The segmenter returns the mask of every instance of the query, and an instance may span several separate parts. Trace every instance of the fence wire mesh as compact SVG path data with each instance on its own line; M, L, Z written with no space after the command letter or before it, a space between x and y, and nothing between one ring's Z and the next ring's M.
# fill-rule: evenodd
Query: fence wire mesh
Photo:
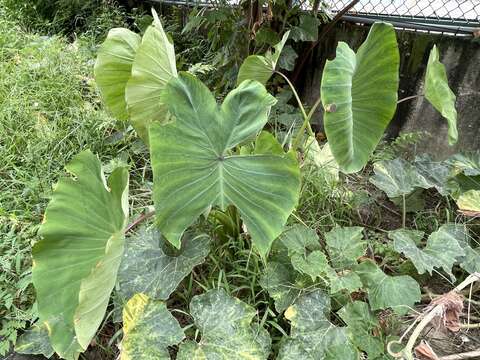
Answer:
M402 26L415 29L442 32L448 32L457 34L466 33L472 34L473 29L480 27L480 0L421 0L417 1L413 0L359 0L345 15L346 19L355 20L379 19L397 22L396 26ZM340 11L350 4L352 0L325 0L326 5L334 12Z

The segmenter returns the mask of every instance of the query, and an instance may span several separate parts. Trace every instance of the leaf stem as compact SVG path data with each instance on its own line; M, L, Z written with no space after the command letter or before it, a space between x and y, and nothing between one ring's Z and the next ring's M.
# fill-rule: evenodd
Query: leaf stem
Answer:
M403 98L397 101L397 104L401 103L405 101L406 101L420 97L422 97L425 95L423 94L417 94L419 95L414 95Z
M126 227L124 234L125 232L125 234L129 232L134 228L144 221L151 217L155 214L155 211L150 211L150 212L140 215L139 217Z
M317 100L307 115L307 114L298 94L294 86L288 78L282 73L278 71L274 72L278 74L284 78L291 89L296 99L303 116L304 120L301 127L295 136L294 141L291 148L298 149L299 145L304 132L307 131L309 135L314 137L315 135L310 125L310 121L313 115L318 107L321 103L321 99L319 97Z
M405 228L406 226L406 196L404 193L402 196L402 228Z

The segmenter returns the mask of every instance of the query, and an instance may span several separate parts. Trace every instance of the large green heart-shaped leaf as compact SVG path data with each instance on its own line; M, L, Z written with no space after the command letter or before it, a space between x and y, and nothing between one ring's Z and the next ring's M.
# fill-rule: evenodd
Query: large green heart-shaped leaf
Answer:
M227 360L266 360L270 352L271 341L267 331L256 324L252 324L252 320L256 314L255 309L235 298L230 297L223 289L218 290L211 290L204 294L194 297L190 304L190 311L201 334L201 339L199 343L189 341L181 345L177 356L177 360L202 360L206 359Z
M272 54L269 50L264 56L258 55L251 55L246 58L240 67L237 79L237 85L241 84L245 80L256 80L265 85L274 72L281 53L286 42L289 36L288 30L283 36L281 41L274 46L275 52Z
M372 310L379 310L388 308L392 308L397 314L405 314L417 302L421 300L421 294L419 284L411 277L406 275L400 276L390 276L385 274L374 262L368 260L363 262L355 267L355 272L361 279L363 284L367 289L369 302Z
M126 100L132 124L139 135L144 141L148 142L148 127L151 122L159 122L163 123L168 120L168 116L165 105L161 99L162 92L169 80L177 75L174 45L164 31L156 12L152 9L154 20L153 24L147 29L138 48L133 64L130 78L126 87Z
M182 341L185 337L184 333L177 321L168 310L164 302L152 300L147 296L143 294L135 294L127 303L123 310L123 327L124 337L121 344L121 360L170 360L170 356L167 347L175 345Z
M189 274L193 268L203 262L209 251L209 238L206 234L195 236L191 233L186 233L182 241L182 248L175 254L166 253L168 243L155 228L141 231L126 241L125 251L118 275L119 283L119 292L124 299L129 299L136 293L142 293L153 299L167 300L170 295L176 288L183 278Z
M282 341L277 360L307 359L311 360L322 359L354 360L358 359L358 353L351 343L347 335L346 328L338 327L334 326L327 318L330 311L330 300L329 296L320 290L316 290L299 298L296 302L285 311L285 316L291 323L290 336Z
M100 47L94 69L95 79L106 105L115 117L121 120L128 120L127 106L125 98L125 87L131 75L131 70L137 49L141 42L141 37L128 29L118 28L110 30L105 41Z
M333 155L343 171L349 173L358 171L365 165L381 138L395 111L396 107L399 78L399 55L395 32L392 25L384 23L375 23L372 27L365 42L361 45L356 55L343 41L338 44L336 58L332 61L327 61L322 75L321 92L322 102L326 111L324 117L324 124L326 133Z
M150 130L152 165L154 176L154 197L158 225L164 236L175 246L179 247L182 233L201 214L211 206L218 206L224 211L229 204L237 207L256 247L263 256L267 254L272 242L280 233L287 219L297 202L300 184L298 163L293 153L284 154L281 147L270 133L262 133L257 139L254 154L235 155L231 149L256 135L267 121L267 114L275 100L259 82L246 80L237 88L228 94L221 107L217 106L215 99L206 86L190 74L182 73L166 86L163 100L177 120L166 125L152 124Z
M448 81L444 65L439 60L439 54L436 46L434 45L430 53L427 65L425 80L425 98L431 103L435 109L441 113L447 120L449 128L448 132L449 144L452 145L456 143L458 139L457 122L457 113L455 107L455 103L456 97L452 90L448 87Z
M455 232L452 233L447 227L442 226L437 232L432 233L429 237L426 245L423 249L419 249L417 245L423 237L424 233L420 231L403 229L396 230L389 233L389 237L394 240L394 247L397 252L401 252L409 259L410 259L417 269L419 274L423 274L427 270L431 275L434 268L442 268L450 277L454 282L455 278L452 272L452 267L458 258L466 254L455 237Z
M33 247L33 282L36 289L40 321L47 325L52 346L59 355L67 359L76 359L79 353L87 348L102 320L114 285L124 246L124 229L127 223L128 207L128 172L126 167L116 167L106 182L102 172L100 160L89 151L84 151L75 157L65 168L74 176L61 179L55 188L52 198L46 210L40 233L43 238Z

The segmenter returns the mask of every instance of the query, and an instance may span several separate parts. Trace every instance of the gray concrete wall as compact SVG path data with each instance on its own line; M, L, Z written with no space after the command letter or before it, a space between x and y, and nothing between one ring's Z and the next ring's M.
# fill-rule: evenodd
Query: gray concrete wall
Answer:
M438 158L443 158L462 150L473 150L480 149L480 41L471 39L435 34L429 34L404 30L397 30L397 38L401 55L400 74L399 99L416 94L422 94L425 71L430 50L435 42L440 52L440 60L445 64L450 86L457 97L456 105L458 116L459 142L454 146L448 146L447 128L447 121L422 97L400 103L393 119L386 133L387 137L392 138L403 132L425 131L432 135L424 140L417 148L417 152L427 152ZM340 41L346 42L356 51L366 37L369 27L347 23L339 23L335 27L315 50L308 61L298 83L303 97L309 104L313 104L319 95L321 76L326 59L334 59L336 44ZM322 114L319 110L314 119L317 125L321 128L322 124Z

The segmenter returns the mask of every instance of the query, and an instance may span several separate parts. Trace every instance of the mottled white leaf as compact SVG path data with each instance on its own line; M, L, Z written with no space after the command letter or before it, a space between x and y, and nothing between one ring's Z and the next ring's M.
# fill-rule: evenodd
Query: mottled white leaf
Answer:
M191 341L181 345L176 360L204 360L208 359L223 360L266 360L270 352L271 341L267 331L252 322L256 312L252 307L235 298L229 296L223 289L211 290L204 294L194 297L190 304L190 311L201 334L201 340L197 343Z
M196 266L203 262L209 251L209 237L204 234L198 235L188 232L183 236L181 250L173 249L157 229L153 228L148 230L143 229L136 234L128 238L125 245L125 250L119 272L119 292L126 301L136 293L143 293L153 299L166 300L179 284L192 270Z
M182 329L176 320L167 309L165 303L161 301L156 301L143 294L136 294L127 303L123 311L123 327L124 337L121 344L121 360L170 360L170 356L167 347L175 345L182 341L185 336Z
M359 355L357 351L350 341L347 335L346 328L334 326L328 319L330 308L330 297L320 289L299 298L295 303L286 310L285 316L291 323L290 336L282 341L277 360L286 360L299 359L306 360L334 359L341 360L357 360Z

